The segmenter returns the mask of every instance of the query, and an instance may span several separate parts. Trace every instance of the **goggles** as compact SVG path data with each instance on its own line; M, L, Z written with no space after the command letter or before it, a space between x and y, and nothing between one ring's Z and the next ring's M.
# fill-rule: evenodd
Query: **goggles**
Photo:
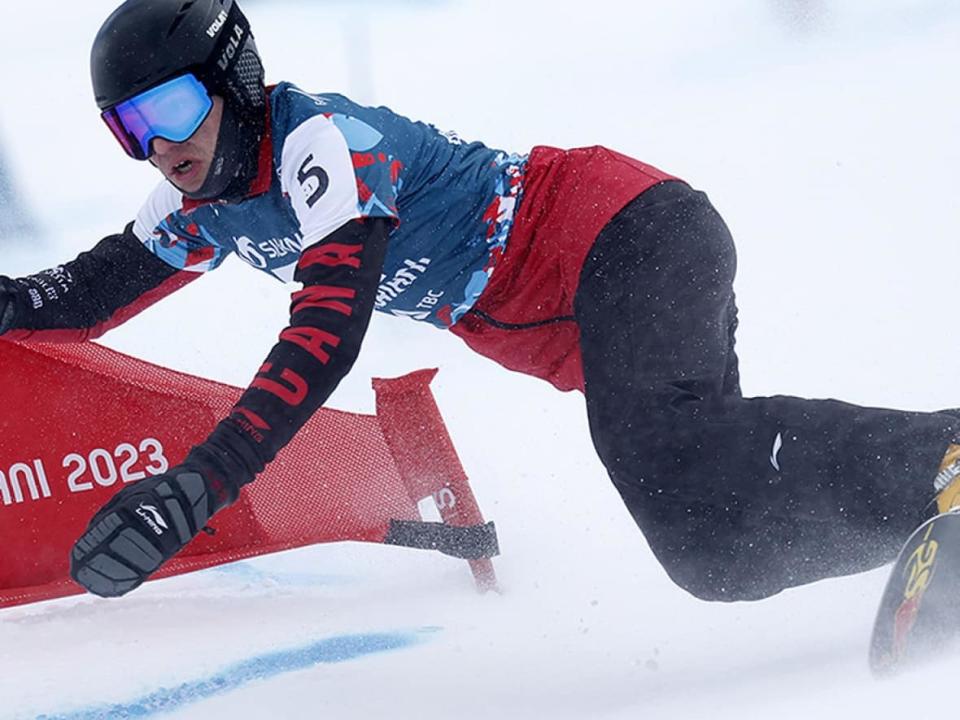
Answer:
M176 143L186 141L198 130L211 111L213 103L205 87L193 74L188 73L167 81L118 104L102 113L102 118L128 155L139 160L145 160L152 155L151 142L158 137Z

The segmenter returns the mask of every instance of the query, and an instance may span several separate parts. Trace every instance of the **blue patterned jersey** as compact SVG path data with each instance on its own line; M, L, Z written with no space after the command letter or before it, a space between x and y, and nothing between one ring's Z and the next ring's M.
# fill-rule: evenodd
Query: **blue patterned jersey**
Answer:
M174 268L202 272L217 267L231 252L282 281L291 281L302 251L352 220L377 217L395 220L375 302L378 310L449 328L475 303L505 249L517 202L520 198L525 159L473 143L466 143L429 125L407 119L386 108L367 108L336 94L307 94L288 82L272 89L270 136L273 166L268 190L235 203L185 204L182 194L166 180L151 195L137 217L134 230L141 243Z

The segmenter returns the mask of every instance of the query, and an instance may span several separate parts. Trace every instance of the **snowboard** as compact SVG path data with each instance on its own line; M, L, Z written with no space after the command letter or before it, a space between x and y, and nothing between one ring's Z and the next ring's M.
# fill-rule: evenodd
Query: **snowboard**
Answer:
M894 565L880 604L872 636L869 655L870 669L878 676L889 675L960 648L960 508L930 518L913 532L904 545Z

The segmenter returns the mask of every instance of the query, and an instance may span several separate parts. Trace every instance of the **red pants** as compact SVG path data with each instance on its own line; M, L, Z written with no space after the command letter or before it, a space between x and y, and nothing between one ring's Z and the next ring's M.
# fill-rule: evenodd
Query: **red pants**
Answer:
M565 151L540 145L531 152L525 177L523 195L505 253L494 272L491 281L473 308L451 329L474 350L508 368L547 380L560 390L584 390L578 327L574 317L573 304L583 263L601 229L630 201L654 185L674 178L652 167L600 146Z

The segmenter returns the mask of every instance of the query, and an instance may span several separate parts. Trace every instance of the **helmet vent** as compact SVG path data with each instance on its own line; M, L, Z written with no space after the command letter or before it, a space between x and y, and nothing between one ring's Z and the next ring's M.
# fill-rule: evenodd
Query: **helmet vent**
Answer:
M179 9L167 33L167 38L171 37L184 19L191 8L194 4L196 0L187 0Z
M265 102L264 77L264 70L258 55L254 48L245 47L234 69L233 76L228 79L228 84L241 102L241 107L246 111L254 116L262 112Z

